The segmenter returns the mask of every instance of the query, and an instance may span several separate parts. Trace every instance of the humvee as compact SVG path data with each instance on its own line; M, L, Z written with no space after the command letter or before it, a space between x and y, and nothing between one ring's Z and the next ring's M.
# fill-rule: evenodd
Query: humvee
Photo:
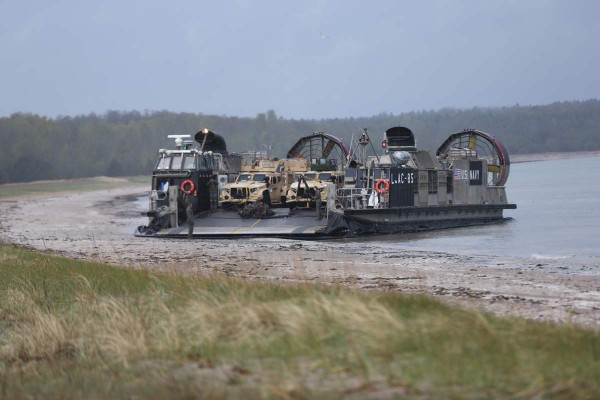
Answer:
M344 173L340 171L309 171L305 173L297 173L294 182L290 184L286 196L286 205L291 208L300 207L314 207L314 196L316 192L316 188L320 189L321 194L322 204L326 204L328 197L328 183L334 183L338 189L344 186Z

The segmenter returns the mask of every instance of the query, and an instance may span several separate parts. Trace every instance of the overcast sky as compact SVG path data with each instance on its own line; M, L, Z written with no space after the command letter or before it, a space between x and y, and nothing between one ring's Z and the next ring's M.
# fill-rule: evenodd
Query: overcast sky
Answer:
M0 117L17 112L30 112L49 116L103 113L108 110L163 110L249 117L270 109L287 118L367 117L382 112L396 113L453 107L529 105L600 97L600 0L492 1L461 0L449 1L314 1L225 1L79 1L57 1L0 0Z

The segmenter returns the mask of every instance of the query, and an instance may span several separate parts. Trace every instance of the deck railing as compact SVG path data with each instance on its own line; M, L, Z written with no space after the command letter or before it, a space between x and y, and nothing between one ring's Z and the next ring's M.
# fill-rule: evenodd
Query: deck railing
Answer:
M381 194L370 188L341 188L336 190L336 208L351 209L383 208L387 208L388 206L389 198L387 194Z

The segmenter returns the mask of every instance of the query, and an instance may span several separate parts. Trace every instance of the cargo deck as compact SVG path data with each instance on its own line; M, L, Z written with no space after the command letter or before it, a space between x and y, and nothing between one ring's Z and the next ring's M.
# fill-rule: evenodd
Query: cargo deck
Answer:
M326 216L318 221L315 209L298 210L292 211L286 208L272 209L276 213L271 217L259 218L241 218L236 211L219 209L215 211L203 213L194 220L193 238L224 238L247 237L273 237L296 238L315 238L324 236L327 225ZM188 232L188 225L184 223L178 227L163 229L150 236L172 238L187 238ZM138 234L138 236L149 236L146 234Z

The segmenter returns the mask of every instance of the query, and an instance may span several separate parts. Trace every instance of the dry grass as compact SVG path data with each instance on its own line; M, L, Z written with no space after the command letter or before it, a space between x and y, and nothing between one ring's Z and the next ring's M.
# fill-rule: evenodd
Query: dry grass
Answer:
M52 398L76 397L143 398L391 398L595 398L600 392L600 333L571 326L560 326L515 319L503 319L443 306L430 298L389 293L370 293L315 286L282 286L246 282L221 276L194 278L171 275L159 275L46 256L0 245L0 395L7 397Z

